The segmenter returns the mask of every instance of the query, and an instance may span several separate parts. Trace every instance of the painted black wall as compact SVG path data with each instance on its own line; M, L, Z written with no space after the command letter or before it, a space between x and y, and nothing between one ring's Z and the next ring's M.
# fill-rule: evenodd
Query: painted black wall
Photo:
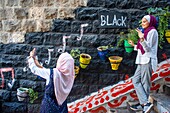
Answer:
M49 32L39 32L27 33L25 36L25 42L16 44L0 44L0 68L13 67L15 72L15 76L16 80L13 88L11 89L7 88L7 83L10 82L11 72L4 73L5 79L5 87L0 90L0 107L2 112L7 113L15 113L38 112L40 103L43 96L45 81L34 75L29 70L25 72L23 68L27 66L26 62L26 58L34 47L37 48L37 54L40 62L44 63L44 67L52 68L55 67L56 62L59 55L58 49L62 47L62 37L65 35L71 35L71 39L67 39L67 44L66 51L70 52L71 49L75 48L79 48L82 53L87 53L91 55L92 59L90 65L85 69L81 69L79 74L76 78L73 88L68 98L68 102L71 102L82 97L109 85L115 84L121 80L123 80L125 75L133 76L133 74L136 68L135 61L136 56L136 52L134 51L131 53L126 53L123 46L119 48L114 48L110 50L110 55L119 55L123 57L123 60L119 67L118 71L113 71L108 60L105 62L101 62L97 54L97 47L101 45L111 45L115 47L119 39L119 33L123 31L123 32L127 32L129 28L134 28L138 27L138 23L141 18L146 14L147 14L146 9L150 7L164 7L170 5L170 0L149 0L147 1L137 0L89 0L87 7L80 7L75 10L75 19L69 18L63 20L57 19L54 20ZM104 10L114 10L127 13L128 21L128 28L119 29L103 28L99 28L98 25L99 25L98 12ZM21 86L24 87L32 87L34 90L39 92L39 99L33 104L29 104L25 102L17 102L16 89ZM170 47L165 38L165 42L162 49L159 48L158 54L159 62L163 60L162 54L166 52L168 59L170 56ZM88 26L84 28L84 34L81 40L79 41L76 40L80 33L80 25L88 22ZM49 65L45 65L44 61L48 59L48 49L53 47L54 51L52 54L52 60Z

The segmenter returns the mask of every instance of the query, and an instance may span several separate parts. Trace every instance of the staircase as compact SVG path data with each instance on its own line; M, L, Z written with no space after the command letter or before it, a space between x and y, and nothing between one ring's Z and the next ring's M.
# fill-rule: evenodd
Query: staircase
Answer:
M162 93L155 93L151 94L151 97L153 101L154 106L154 110L159 113L170 113L170 85L164 85L164 87L166 87L163 91Z
M132 79L130 77L128 80L119 82L118 84L112 85L104 88L98 91L84 97L84 98L77 100L74 102L68 104L68 107L69 113L117 113L132 113L135 111L131 111L129 108L129 106L138 100L137 96L134 90L134 87L132 83ZM170 99L169 95L168 97L169 92L170 76L170 65L169 63L170 59L168 59L158 64L159 67L156 72L152 74L152 79L151 77L152 84L151 89L152 93L150 101L151 100L152 101L154 105L154 109L150 112L153 113L169 113L170 111L168 108L170 108L170 104L167 102L170 102L168 99ZM160 94L161 92L163 93L167 93L166 97L165 99L165 94ZM142 113L142 111L139 111L135 113ZM160 99L160 95L164 95L164 97L161 97ZM165 103L163 99L168 100ZM158 95L157 93L158 91Z

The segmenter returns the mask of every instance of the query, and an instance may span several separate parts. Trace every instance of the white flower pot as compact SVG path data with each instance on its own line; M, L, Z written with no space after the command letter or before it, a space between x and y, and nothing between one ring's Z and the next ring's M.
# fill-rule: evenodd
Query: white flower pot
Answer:
M18 101L23 101L27 98L28 94L28 88L18 88L17 91L17 95Z

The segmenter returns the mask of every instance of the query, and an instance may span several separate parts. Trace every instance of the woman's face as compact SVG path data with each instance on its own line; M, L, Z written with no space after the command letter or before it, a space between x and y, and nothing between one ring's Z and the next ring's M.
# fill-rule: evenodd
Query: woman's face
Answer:
M142 28L146 29L147 28L149 27L149 23L146 18L142 18Z

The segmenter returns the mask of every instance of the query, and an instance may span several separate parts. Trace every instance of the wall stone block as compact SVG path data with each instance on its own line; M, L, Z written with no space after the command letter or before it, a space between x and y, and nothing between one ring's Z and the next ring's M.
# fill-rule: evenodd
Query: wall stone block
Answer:
M28 8L15 8L14 11L15 14L17 19L28 19Z
M6 6L10 7L14 7L19 6L19 0L6 0Z
M3 50L2 53L7 54L20 55L24 54L25 53L26 53L29 48L29 45L23 44L16 44L12 43L14 44L10 43L12 44L6 44L2 46ZM7 48L9 49L4 49Z
M79 36L79 34L71 34L70 37L71 35L71 39L69 40L67 40L67 46L72 47L81 48L82 42L82 40L77 40L77 39Z
M19 43L24 42L24 34L26 33L18 32L14 32L16 33L12 33L10 37L11 38L13 43Z
M11 102L17 102L18 101L17 96L17 90L13 91L11 93Z
M25 38L25 42L26 44L37 45L41 45L43 42L43 37L42 39L43 33L37 33L33 32L35 33L26 33Z
M104 7L106 3L105 1L107 0L88 0L87 6L90 7Z
M9 101L10 99L10 91L4 90L0 90L0 98L4 100L5 101Z
M90 0L79 0L79 6L87 6L87 2Z
M77 21L72 21L71 26L71 32L75 33L79 33L80 35L81 31L80 33L81 29L81 24L88 24L88 26L83 28L83 32L84 34L89 33L93 32L92 31L92 29L93 25L91 21L85 21L81 22L83 21L79 21L75 20Z
M6 44L10 42L8 39L10 35L8 32L0 32L0 43L2 43Z
M40 112L40 105L38 104L28 104L28 113L35 113Z
M84 35L82 38L82 46L85 47L94 47L95 46L95 42L96 42L98 36L96 35Z
M73 8L62 7L58 9L58 18L62 18L60 19L67 18L74 18L74 12L73 14L74 10Z
M91 87L86 85L80 84L76 84L78 85L74 85L69 95L71 96L74 95L79 95L80 94L85 95L89 94L89 87Z
M63 35L58 33L54 33L48 32L50 33L44 33L43 37L44 39L43 44L46 45L51 45L62 46L63 44Z
M89 7L91 8L78 8L74 11L76 11L76 16L75 14L76 19L83 20L93 20L97 19L98 16L97 15L99 8L93 8Z
M37 31L37 25L36 21L32 20L23 20L21 23L21 27L22 31L29 32Z
M2 104L3 110L3 112L8 113L16 113L14 112L21 113L25 113L23 112L27 111L27 107L25 103L11 102L6 102ZM10 109L9 110L9 108L10 108Z
M19 20L4 20L2 21L3 29L4 31L13 32L20 31L21 29L21 21Z
M33 5L33 0L20 0L20 6L23 7L32 7Z
M20 80L19 82L19 86L22 87L32 88L36 91L42 91L42 86L41 82L34 81L28 80ZM44 88L45 88L45 87L44 86Z
M27 77L26 72L23 71L23 68L25 67L17 67L19 68L15 68L15 78L18 79L26 79ZM31 72L29 72L29 75L31 75ZM26 65L25 64L25 66L26 66ZM28 72L28 71L27 70L27 72Z
M46 32L46 31L50 31L52 24L52 20L50 19L46 20L42 19L43 20L37 20L37 31Z
M34 7L40 7L44 6L47 7L45 6L51 7L49 6L54 6L55 2L58 2L58 0L35 0L33 1Z
M4 8L5 2L5 0L0 0L0 8Z
M34 19L43 19L44 17L44 8L40 7L34 7L30 8L28 12L29 14L29 18Z
M70 3L71 7L78 7L79 5L80 0L70 0Z
M45 1L47 0L34 0L33 3L35 7L41 7L45 6Z
M71 22L68 20L57 20L57 19L53 21L52 30L52 31L57 32L71 32Z
M70 5L70 0L59 0L61 7L68 7L66 8L70 7L71 3Z
M101 74L97 75L99 76L99 83L101 84L105 84L107 86L113 84L114 84L119 81L119 75L117 74L110 74L106 73L108 74Z
M11 19L15 19L14 14L13 8L5 8L7 9L1 8L0 11L0 20Z
M53 7L53 6L58 3L58 0L45 0L44 3L45 1L45 6L49 6L47 7L51 6Z
M45 17L45 19L50 19L57 18L57 14L58 10L57 8L45 8L44 11L45 15L44 13Z

